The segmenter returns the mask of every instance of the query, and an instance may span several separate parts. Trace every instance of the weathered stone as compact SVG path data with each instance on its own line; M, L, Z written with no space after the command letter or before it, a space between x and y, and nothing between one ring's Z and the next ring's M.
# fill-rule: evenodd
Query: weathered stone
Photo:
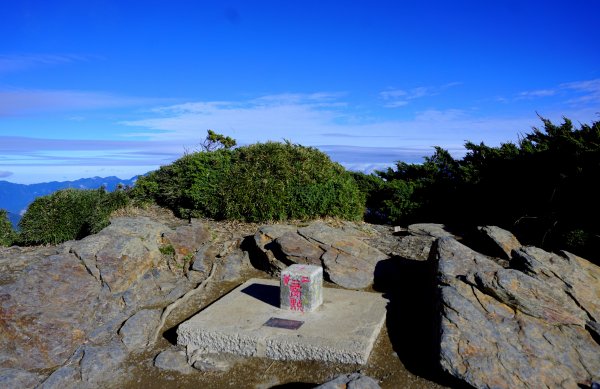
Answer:
M281 272L280 283L280 308L288 310L304 312L311 312L318 308L323 302L323 270L321 266L305 265L294 264Z
M23 270L25 269L31 264L46 256L58 254L56 247L20 247L16 246L10 247L0 247L0 285L13 283L19 277L23 275Z
M511 259L511 252L518 249L522 246L516 237L510 232L496 226L481 226L477 229L485 234L488 238L492 240L501 251L505 259Z
M361 240L361 237L357 235L352 235L341 229L337 229L329 226L323 222L317 221L306 227L297 229L299 234L309 240L319 243L321 248L327 250L331 247L340 251L361 259L374 265L379 261L387 258L387 256L375 248L370 246Z
M375 265L343 252L336 250L329 250L322 256L324 269L330 280L338 285L348 289L362 289L367 287L373 283L374 279Z
M158 309L144 309L136 313L125 322L119 331L121 338L121 340L128 350L138 352L142 351L148 345L151 336L154 332L160 320L162 310Z
M201 246L194 255L194 259L191 268L192 270L200 272L206 272L210 269L207 265L207 254L210 248L210 244L207 243Z
M73 352L77 346L85 341L87 332L96 325L94 313L98 305L97 297L101 291L101 284L89 274L85 267L74 255L52 255L33 263L25 270L25 274L17 279L16 283L0 286L0 352L0 367L31 369L43 369L61 366Z
M429 257L431 247L436 238L429 236L409 236L400 237L398 244L393 248L392 255L412 260L421 261L426 261Z
M192 354L192 356L188 356L188 362L192 362L192 367L197 370L207 372L224 372L229 371L240 357L224 353L212 353L206 354L197 352L200 350L196 350Z
M178 372L182 374L190 374L194 372L194 368L188 364L186 352L182 350L177 347L173 347L163 351L157 355L154 361L154 366L160 369L170 371L174 371Z
M58 368L43 381L36 389L63 389L82 388L84 386L81 380L81 361L84 355L86 346L84 345L78 347L62 367Z
M599 379L600 371L600 347L582 322L586 315L555 282L547 282L548 273L541 271L548 267L547 256L543 250L519 249L531 256L528 268L521 259L522 268L527 274L515 269L504 269L491 259L473 251L451 238L443 238L436 241L432 253L437 262L437 273L439 300L440 364L444 370L474 386L482 388L545 387L577 388L577 384Z
M353 289L361 289L373 283L374 279L374 272L378 262L387 259L388 255L362 241L370 239L377 234L376 230L358 226L353 223L344 223L341 228L334 228L321 221L317 221L300 228L283 225L261 227L255 236L255 241L260 251L265 254L264 260L266 267L277 274L290 265L295 263L304 264L322 265L327 278L341 286Z
M515 266L519 266L528 274L546 282L556 288L561 289L583 309L595 321L600 323L600 268L582 258L564 251L559 256L534 247L523 247L522 249L515 251Z
M179 260L180 259L193 255L197 249L210 240L210 234L206 226L197 219L192 219L188 225L178 227L174 230L167 231L163 235L164 240L172 245Z
M544 282L513 269L502 269L492 273L479 272L475 273L476 286L482 291L513 308L531 316L537 317L551 324L575 324L584 327L586 320L586 315L569 296L562 291L556 289Z
M240 278L242 271L246 268L250 267L250 262L248 253L245 251L243 251L238 248L232 251L228 255L221 259L221 265L220 273L217 280L227 281L231 281Z
M420 236L430 236L436 238L447 237L451 237L455 236L446 230L444 224L428 223L418 223L416 224L412 224L408 226L408 232L413 235Z
M157 258L156 253L153 253L148 250L141 239L124 236L120 237L114 237L109 244L103 247L96 255L96 264L100 272L101 279L110 289L112 293L124 292L142 275L154 265Z
M257 248L263 255L261 259L260 267L275 274L279 274L281 270L285 269L289 265L276 258L272 250L272 244L274 240L286 233L298 231L295 226L277 224L275 225L268 225L260 227L254 236L254 241Z
M81 368L81 377L83 382L89 385L98 387L102 383L106 381L117 381L118 377L122 376L124 372L121 367L121 363L126 359L127 353L123 345L115 342L105 346L86 346L84 350L84 354L80 364Z
M292 263L304 264L321 266L321 256L324 251L318 246L310 242L295 232L288 232L277 238L274 242L277 247L286 257L286 259Z
M178 277L168 270L162 270L155 267L161 256L159 250L164 232L174 231L168 227L144 217L113 219L110 225L99 233L78 241L67 242L58 248L30 248L18 251L28 265L0 287L0 368L51 369L61 366L80 345L85 343L104 344L114 337L125 319L143 306L165 306L184 294L196 285L183 277ZM174 232L171 236L187 235L194 228L187 226ZM49 255L53 252L62 254Z
M81 372L80 368L73 366L66 365L54 371L37 389L69 389L80 388L82 387L81 376Z
M360 373L352 373L350 374L343 374L335 378L334 379L314 388L317 389L379 389L381 388L378 382L374 379L368 376L366 376Z
M150 306L163 306L170 303L194 287L193 282L186 282L186 279L173 273L167 269L154 268L147 271L126 290L122 295L122 300L130 311L134 312L143 307Z
M80 241L73 243L71 250L85 263L90 272L105 283L113 293L123 292L149 269L155 265L160 257L159 244L165 231L169 231L168 227L144 217L136 218L124 218L111 219L111 224L98 234L87 237Z
M11 368L0 368L0 387L5 388L33 388L44 379L44 376L24 370Z
M102 281L100 273L96 263L96 256L99 251L106 246L111 244L113 237L106 233L104 234L98 234L92 237L88 237L80 241L74 243L70 248L70 252L79 258L83 262L87 269L98 281Z

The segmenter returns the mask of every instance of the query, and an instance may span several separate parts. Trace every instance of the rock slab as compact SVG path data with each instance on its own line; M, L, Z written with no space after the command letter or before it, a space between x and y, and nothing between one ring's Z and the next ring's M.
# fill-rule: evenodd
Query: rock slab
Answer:
M590 322L596 322L594 314L600 291L600 269L588 262L568 255L562 257L536 248L526 247L513 252L519 259L511 261L512 268L505 269L490 258L476 252L450 238L443 238L436 241L432 249L434 259L437 263L437 284L439 299L440 364L444 370L478 388L536 388L540 387L575 388L600 380L600 345L588 329Z
M347 289L362 289L371 285L374 280L375 267L381 261L386 259L390 256L365 242L372 237L367 233L352 226L333 227L320 221L301 227L289 225L270 225L261 227L255 235L254 240L258 249L263 255L263 267L275 274L279 274L282 270L293 264L300 264L322 266L327 279Z

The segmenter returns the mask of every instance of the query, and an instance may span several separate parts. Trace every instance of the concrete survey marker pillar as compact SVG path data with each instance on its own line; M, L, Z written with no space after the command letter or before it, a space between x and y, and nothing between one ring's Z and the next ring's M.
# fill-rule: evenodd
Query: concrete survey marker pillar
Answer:
M323 301L323 296L322 292L323 286L323 270L321 266L293 264L281 272L280 287L280 309L303 312L309 312L313 311L321 305Z

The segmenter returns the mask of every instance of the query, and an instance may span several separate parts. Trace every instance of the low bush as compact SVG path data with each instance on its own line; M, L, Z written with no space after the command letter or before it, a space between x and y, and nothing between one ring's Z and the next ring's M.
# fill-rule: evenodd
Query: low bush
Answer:
M267 142L237 148L232 150L228 147L187 154L173 163L138 179L132 193L136 201L153 201L172 210L180 217L197 217L202 216L218 219L231 219L257 222L293 219L306 219L329 216L351 219L362 218L364 207L364 198L352 176L340 165L331 161L327 155L314 148L286 143Z
M8 214L6 210L0 208L0 246L9 246L13 244L15 237L15 233L12 227L12 225L8 217Z
M259 143L234 150L230 174L225 176L223 193L226 218L256 222L295 219L303 220L319 217L330 216L353 220L361 218L364 211L364 198L352 176L340 165L331 161L327 155L315 148L301 146L289 143L266 142Z
M131 193L132 198L138 202L154 202L161 206L171 209L177 216L185 218L204 216L219 219L224 217L223 208L222 182L230 169L232 151L227 149L219 149L208 152L196 152L185 155L170 165L163 166L158 170L138 179Z
M367 197L367 205L372 212L387 222L407 224L416 221L438 222L462 228L493 224L513 231L522 243L534 245L550 250L567 249L600 263L600 230L597 223L600 218L599 195L596 183L600 174L600 120L577 128L566 117L559 126L542 117L543 128L533 128L531 132L521 135L518 142L491 146L466 142L466 155L460 159L454 159L447 150L436 146L434 154L426 158L422 164L412 164L397 162L395 167L376 172L378 178L356 174L357 180Z
M126 206L129 201L128 194L123 190L108 192L103 188L95 190L64 189L46 196L38 197L29 207L19 223L20 231L17 239L19 243L24 245L45 244L57 244L69 240L82 238L90 234L98 232L109 224L109 216L114 210Z

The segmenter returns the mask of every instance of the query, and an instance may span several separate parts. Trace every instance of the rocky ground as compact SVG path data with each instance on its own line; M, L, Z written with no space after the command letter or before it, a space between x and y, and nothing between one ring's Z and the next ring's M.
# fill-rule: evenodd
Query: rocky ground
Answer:
M461 240L440 225L420 224L405 229L332 220L282 225L257 225L200 220L184 221L162 211L151 210L114 218L111 225L96 235L54 247L0 248L0 387L78 388L82 387L131 388L236 387L312 387L339 377L323 387L391 388L470 387L588 387L600 379L600 268L569 253L552 254L533 247L523 247L509 232L490 226ZM279 271L295 262L322 265L328 286L380 292L389 300L386 324L365 367L330 363L277 361L221 355L195 355L193 367L188 364L190 357L176 346L176 326L250 277L276 277Z

